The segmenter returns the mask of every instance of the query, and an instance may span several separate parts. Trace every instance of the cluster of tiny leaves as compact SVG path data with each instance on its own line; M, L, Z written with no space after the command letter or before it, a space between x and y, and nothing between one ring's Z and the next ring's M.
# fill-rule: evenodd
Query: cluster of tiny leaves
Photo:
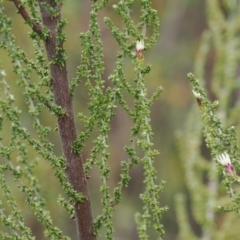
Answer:
M159 87L152 97L148 98L146 87L144 81L144 75L151 71L151 65L143 67L143 60L139 60L133 52L137 40L146 40L146 45L145 49L151 48L155 43L158 35L159 27L159 22L156 11L151 8L151 1L140 1L141 7L141 21L136 25L131 18L130 11L134 1L129 0L127 1L121 1L117 4L113 5L114 10L120 15L125 26L123 30L118 29L109 18L105 17L104 20L108 26L120 49L117 55L116 70L108 77L114 86L106 87L102 78L104 68L100 27L98 23L98 14L101 9L107 2L93 3L90 15L90 23L88 31L80 35L82 48L81 57L81 64L78 69L76 78L71 83L71 92L73 94L83 76L86 80L90 101L88 105L89 116L79 113L79 117L83 122L85 126L85 130L81 132L73 147L74 152L81 152L87 139L89 139L91 132L96 128L100 133L93 142L94 146L91 151L91 155L85 164L86 175L93 166L98 166L101 176L102 184L99 190L103 193L102 201L103 209L102 214L95 219L95 233L98 234L101 228L105 226L107 230L105 235L106 239L112 239L113 229L112 217L115 205L120 203L123 189L127 187L130 180L129 171L134 165L142 163L145 171L144 182L146 185L146 191L140 196L144 205L142 214L138 214L136 218L140 239L148 239L148 227L152 227L157 231L160 240L164 233L163 228L160 222L162 214L167 210L159 206L159 194L163 188L163 183L156 185L156 171L153 165L153 161L158 152L152 149L152 132L150 122L150 113L149 108L163 90ZM115 187L112 195L107 182L109 175L110 169L107 162L110 156L107 150L109 145L109 139L110 121L114 116L117 103L123 108L132 120L134 125L131 131L131 145L124 147L129 159L121 162L121 179L117 187ZM133 86L128 82L124 73L124 60L130 59L133 64L136 76ZM124 91L130 93L134 98L134 110L130 109L123 96ZM149 39L139 31L152 26L152 33ZM135 144L142 149L143 157L139 157L135 148ZM129 41L133 37L136 41Z
M238 124L239 120L239 101L236 102L234 106L231 106L232 94L239 85L239 77L236 75L239 61L239 41L238 37L240 26L239 17L240 6L238 2L230 1L225 1L221 4L219 1L213 0L206 1L207 9L207 17L209 28L203 34L201 44L196 59L195 68L195 72L199 80L196 80L193 74L189 74L188 77L191 83L197 102L192 108L187 118L184 130L178 134L178 139L179 147L184 166L186 183L190 193L192 213L195 219L200 225L202 229L201 239L234 239L238 239L238 229L234 228L234 224L238 217L235 212L239 212L240 203L239 200L239 177L236 175L227 174L223 166L213 161L207 160L202 154L202 134L206 145L210 150L212 156L216 161L216 156L224 152L229 155L237 174L239 171L239 152L236 128L230 125ZM200 239L196 237L191 228L185 221L187 218L186 213L183 209L183 205L186 204L186 198L180 194L176 200L177 214L179 221L179 239ZM214 53L214 64L211 71L211 91L219 101L210 102L207 98L207 94L199 84L199 81L203 87L208 76L206 73L208 61L209 53ZM229 197L224 194L219 183L219 178L217 172L221 175L222 181L227 190ZM232 214L225 214L220 223L218 220L221 211L232 211ZM201 117L198 115L200 110Z

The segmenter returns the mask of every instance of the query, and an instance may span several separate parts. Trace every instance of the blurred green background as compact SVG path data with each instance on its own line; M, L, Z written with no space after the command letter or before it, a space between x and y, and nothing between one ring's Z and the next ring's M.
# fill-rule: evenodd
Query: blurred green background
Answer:
M200 38L203 32L207 28L205 8L205 0L152 0L152 7L158 11L161 24L159 30L160 34L157 44L145 54L145 62L153 65L152 71L145 77L150 96L160 84L164 90L160 97L151 108L155 148L159 150L160 154L155 161L155 165L158 172L158 180L166 180L166 186L160 197L161 205L166 205L170 208L163 218L166 233L165 240L172 240L176 239L178 228L174 206L175 195L180 192L188 194L184 185L183 170L179 158L175 140L175 132L184 126L187 114L194 99L186 76L187 73L193 71L194 61L200 42ZM131 181L128 189L124 191L122 203L116 209L114 216L115 240L138 240L134 218L134 213L141 210L141 202L137 196L143 191L142 177L143 173L141 167L136 167L131 170ZM83 1L69 0L64 3L63 15L68 21L65 31L67 38L65 45L69 59L67 64L70 81L75 76L77 67L80 63L80 49L79 33L88 29L90 5L92 1ZM61 227L65 233L76 240L75 224L56 203L56 198L61 194L61 189L48 162L40 159L36 171L42 188L42 192L47 200L47 206L50 211L55 224ZM117 114L112 123L112 129L110 133L110 146L111 158L109 163L112 169L110 181L110 186L114 187L119 180L120 162L126 158L123 147L128 142L131 124L130 120L121 109L117 109ZM99 20L102 30L102 37L104 48L105 73L103 79L107 79L114 70L118 46L103 21L103 16L109 16L117 26L121 26L120 19L111 6L118 1L109 1L107 7L101 12ZM32 43L27 34L29 28L23 21L20 15L16 14L16 10L12 2L4 0L5 13L13 20L13 32L16 37L16 43L21 47L33 58L33 52ZM4 50L0 50L0 59L7 73L7 79L11 87L11 91L15 94L19 108L23 110L22 119L23 123L31 132L32 126L32 118L28 115L26 104L21 93L22 89L15 84L16 76L12 71L11 61ZM98 172L92 171L89 183L91 193L94 216L101 212ZM23 196L17 196L21 202L20 206L25 213L27 221L33 230L38 240L44 239L41 226L36 222L32 212L28 209ZM74 105L76 112L86 111L88 97L83 83L77 89ZM56 155L62 154L57 133L52 133L50 137L55 146ZM53 117L46 114L41 116L41 122L54 127L56 123ZM137 5L131 9L132 19L137 19L139 10ZM90 152L91 142L82 155L87 158ZM77 119L78 132L81 132L81 123ZM131 70L129 70L128 78L132 80ZM193 227L198 231L197 227L193 223ZM150 239L155 239L153 234Z

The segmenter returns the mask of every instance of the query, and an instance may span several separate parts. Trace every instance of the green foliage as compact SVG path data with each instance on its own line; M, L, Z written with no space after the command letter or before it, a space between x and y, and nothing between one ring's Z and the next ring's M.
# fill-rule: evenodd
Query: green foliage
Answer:
M240 28L238 16L240 10L240 6L238 2L230 1L219 2L214 0L209 0L207 4L208 19L209 29L203 34L202 41L196 63L195 71L199 79L198 81L192 73L188 73L188 78L192 86L192 90L197 102L188 116L186 123L185 128L177 137L182 160L184 165L186 183L190 194L192 213L195 220L201 226L201 237L196 237L190 226L182 221L187 218L183 208L186 200L181 194L176 200L180 228L179 239L238 239L238 229L234 227L235 222L240 212L239 189L239 161L240 157L239 152L237 134L236 128L238 128L239 120L238 113L239 99L233 101L232 96L237 88L239 88L238 80L237 67L239 60L238 50L239 46L238 34ZM211 81L207 73L207 69L210 54L213 54L215 61L211 71ZM209 148L212 159L210 160L203 146ZM206 95L214 95L215 101L210 101ZM199 85L206 85L209 94ZM211 89L207 83L207 81L211 83ZM231 126L236 123L237 127ZM226 191L222 190L224 185ZM204 144L202 141L202 136L204 139ZM197 104L199 109L195 108ZM227 229L231 226L231 230Z
M149 98L145 83L145 76L151 71L151 66L144 63L144 52L156 44L159 28L159 22L156 11L152 9L150 0L140 0L141 13L139 23L135 24L131 18L130 11L134 1L118 1L113 7L116 12L122 19L124 26L123 30L116 27L111 19L106 17L104 20L119 46L115 70L109 77L109 83L103 76L104 71L103 48L100 26L98 22L99 12L107 5L109 1L93 1L91 9L89 27L87 31L80 34L81 46L81 63L77 69L76 77L69 84L72 98L77 97L77 88L84 81L89 96L88 113L78 112L78 119L84 127L83 131L77 136L73 145L67 144L73 154L78 155L82 153L87 142L93 134L97 137L93 140L93 146L89 157L84 164L84 170L87 177L93 168L97 168L100 174L101 182L100 190L102 194L102 213L95 218L94 225L94 234L98 235L101 229L106 229L105 239L114 239L113 216L116 205L121 203L122 193L128 186L130 179L129 170L136 165L142 165L144 170L144 178L145 190L140 196L143 207L142 213L136 214L136 220L139 238L144 240L148 238L149 231L156 231L158 239L162 239L164 232L161 220L163 214L168 208L160 206L159 195L163 189L164 183L158 184L154 164L154 158L160 153L153 149L153 134L150 122L150 107L160 94L163 88L159 87L153 95ZM54 94L52 80L53 75L51 67L65 68L67 57L63 44L67 37L62 31L66 23L60 13L61 1L55 1L51 6L47 1L40 3L40 7L51 15L51 20L58 19L58 23L55 28L50 30L43 26L36 1L20 1L18 9L31 29L29 35L32 40L35 55L32 60L25 51L16 45L14 36L12 32L12 21L5 15L2 0L0 6L0 48L7 52L12 61L13 70L18 78L16 84L21 90L29 111L20 108L14 98L4 70L0 65L0 80L5 93L1 93L0 102L1 115L0 119L2 133L6 124L10 124L9 142L5 141L2 134L0 145L1 164L0 169L0 185L5 197L6 202L0 202L0 217L2 224L6 227L6 231L1 229L1 239L34 239L30 229L24 219L17 202L14 198L11 190L5 180L10 177L16 181L18 190L22 193L33 213L44 228L45 236L51 239L69 239L60 229L55 226L47 209L45 200L41 193L42 186L35 175L35 170L41 161L47 160L52 167L66 197L59 197L58 202L67 212L70 216L74 216L74 203L83 203L87 200L82 192L77 192L67 179L65 172L68 168L68 160L65 155L57 156L54 152L54 144L50 141L49 136L54 130L53 126L42 123L41 118L43 111L47 111L59 121L69 116L63 106L55 104L56 98ZM126 145L124 150L129 158L121 161L121 169L120 180L117 186L111 191L109 184L109 175L111 170L109 164L110 155L109 150L109 133L111 129L111 122L115 116L117 107L121 107L127 114L133 123L131 130L130 145ZM52 39L56 36L56 44L53 57L48 61L45 55L43 43ZM135 74L133 83L125 77L125 64L131 64ZM32 122L32 126L23 127L22 116L28 112ZM130 94L134 100L133 104L125 101L124 93ZM26 17L20 10L28 10L31 17ZM32 160L29 151L34 151L37 157ZM142 48L138 49L139 40L143 44Z
M82 63L79 68L77 77L72 83L72 93L82 76L87 79L86 84L88 88L90 99L88 107L90 115L85 117L81 112L78 116L85 122L85 131L80 134L74 146L74 151L80 152L84 146L84 143L94 128L98 129L99 135L94 142L94 146L90 157L85 164L86 175L94 165L98 167L101 174L102 184L100 190L103 194L102 204L104 208L103 213L96 218L95 223L95 232L98 233L102 225L107 226L106 239L112 239L113 226L111 220L115 205L120 202L122 190L127 187L130 179L129 170L136 164L142 163L145 169L145 174L146 192L141 197L145 205L144 212L141 216L143 222L137 221L139 225L140 239L146 239L148 227L152 219L156 222L154 226L155 230L159 232L159 236L163 236L163 231L160 221L162 214L165 210L160 208L158 198L160 192L163 188L155 184L156 173L152 163L157 152L151 149L152 130L150 124L150 117L149 107L161 92L161 88L158 89L152 98L148 99L145 85L143 75L148 72L149 67L144 67L141 61L137 59L135 54L131 51L136 44L136 42L129 41L131 37L140 38L139 29L144 25L153 21L154 27L154 33L149 40L149 48L155 42L159 24L154 11L143 0L142 5L143 16L139 26L135 27L130 17L129 12L133 1L122 1L113 6L115 11L122 17L126 28L122 31L115 26L109 18L105 18L105 22L110 29L120 48L116 64L116 69L109 79L112 83L113 87L105 87L102 78L104 67L102 51L102 46L99 26L97 23L98 10L102 7L97 3L93 4L89 28L87 32L80 35L82 47ZM107 151L108 145L108 133L110 129L110 121L114 117L114 113L117 103L122 107L133 121L134 125L132 129L131 141L131 145L124 148L129 157L129 160L121 162L122 171L120 181L113 191L113 196L111 197L110 190L107 184L110 169L107 163L110 155ZM134 87L127 80L124 73L124 62L128 57L132 61L136 76ZM124 90L132 95L135 98L133 111L128 107L123 95ZM141 147L144 153L142 157L138 157L134 145ZM147 12L152 12L151 17L148 21L144 18ZM95 53L93 56L91 52Z

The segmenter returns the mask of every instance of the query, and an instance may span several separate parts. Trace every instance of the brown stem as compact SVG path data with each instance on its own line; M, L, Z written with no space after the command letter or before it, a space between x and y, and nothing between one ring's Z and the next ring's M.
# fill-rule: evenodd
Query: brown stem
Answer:
M18 11L26 22L31 24L32 28L36 33L41 34L43 30L43 28L38 24L34 21L33 21L28 13L24 7L22 7L19 0L11 0L13 1L15 5L18 10Z
M93 224L92 213L86 177L84 171L82 159L79 154L73 153L72 146L77 137L72 105L72 101L67 76L66 62L60 52L55 52L57 48L63 50L63 43L57 41L57 34L59 34L61 30L57 29L57 25L61 19L61 7L52 0L39 0L39 3L42 20L43 25L47 27L50 32L50 37L45 40L45 46L49 62L50 62L50 70L52 81L52 85L55 101L58 106L61 106L65 113L64 115L58 117L58 126L62 147L67 163L66 171L68 176L69 181L76 191L84 195L85 199L83 203L75 202L75 213L78 236L78 240L95 240L96 238L93 231ZM31 21L31 20L26 10L20 6L18 0L13 0L23 18L27 21ZM53 9L58 9L59 15L56 17L52 16L50 12L42 5L42 3L46 4ZM40 34L42 30L41 26L33 22L32 25L33 30ZM57 56L61 64L56 63L56 58Z

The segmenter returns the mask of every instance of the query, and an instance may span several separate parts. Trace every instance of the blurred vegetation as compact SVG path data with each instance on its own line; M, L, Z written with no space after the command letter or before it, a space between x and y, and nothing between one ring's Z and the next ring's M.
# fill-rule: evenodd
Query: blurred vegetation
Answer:
M179 228L178 222L183 220L180 215L185 217L186 222L190 223L189 227L198 237L202 232L201 227L192 214L192 210L189 206L194 201L185 180L186 169L175 137L177 130L182 129L190 124L194 132L189 136L182 136L190 142L196 138L192 138L192 134L198 134L199 147L207 159L210 155L201 139L200 112L195 112L196 120L192 120L188 115L192 105L196 105L186 74L193 71L201 81L206 80L205 85L209 92L211 100L216 98L210 87L212 72L212 67L217 59L215 52L220 50L213 47L214 43L209 47L207 60L205 60L204 70L197 68L201 63L194 68L194 62L199 60L199 53L202 53L201 49L202 43L207 36L208 32L203 33L209 26L210 22L208 1L202 0L152 0L152 7L157 10L161 24L159 29L160 35L156 46L145 54L145 61L153 65L152 69L146 80L146 83L150 96L160 84L164 90L160 97L151 108L151 123L153 128L155 148L159 150L160 154L156 159L155 164L158 174L158 179L166 181L165 188L160 197L161 205L167 205L170 209L163 215L163 223L166 234L164 240L171 240L177 239ZM65 30L67 37L65 45L68 56L68 75L70 80L75 77L77 65L81 64L79 54L81 50L79 33L87 30L90 19L89 15L91 1L82 1L70 0L64 2L63 15L68 21ZM138 239L134 218L134 214L142 205L139 195L143 190L142 178L143 170L139 166L131 169L131 178L128 189L124 190L123 201L116 209L114 214L115 240ZM58 226L72 239L76 239L75 230L75 224L63 210L55 206L59 194L63 194L49 163L43 161L35 172L42 186L42 191L54 222ZM112 170L110 174L110 185L115 186L119 180L120 166L120 161L126 157L123 147L129 140L131 122L124 111L119 108L116 116L112 122L112 129L110 134L111 152L110 166ZM113 0L100 12L100 23L103 43L105 64L104 79L108 78L115 68L116 54L119 49L107 26L103 21L103 16L109 16L118 27L122 28L120 18L113 9L112 5L119 1ZM25 50L30 56L34 58L32 43L26 34L29 30L20 15L16 14L16 10L11 1L3 1L5 12L13 20L13 32L16 37L16 44ZM0 49L0 57L3 67L6 71L9 79L11 79L10 86L19 108L27 111L20 89L15 86L16 76L12 69L11 60L4 51ZM100 186L98 172L92 172L89 181L94 216L98 215L101 211L99 200L102 196L98 190ZM23 196L19 195L17 198L27 223L35 233L37 239L44 239L41 227L25 203ZM85 89L79 86L74 101L75 109L80 108L83 112L87 110L86 105L89 99ZM54 144L55 154L62 155L57 132L50 135L50 139ZM225 18L232 18L230 11L224 4L229 1L219 0L218 3ZM55 127L56 123L53 117L46 116L42 113L40 118L42 122ZM23 125L34 132L31 119L23 114L21 120ZM131 14L136 22L140 16L137 15L139 6L136 2L131 10ZM132 66L131 63L126 71L126 76L129 80L134 78ZM91 147L91 139L90 138L88 148L83 151L83 160L89 156ZM9 142L9 126L4 129L4 141ZM177 203L181 205L178 209L178 218L175 210L176 203L174 199L178 199ZM8 184L14 187L15 182L8 178ZM78 132L82 130L81 122L77 122ZM226 27L218 34L222 35L230 23L226 22ZM35 158L34 154L29 149L29 157ZM178 193L184 193L186 200L181 197ZM222 102L221 93L216 97ZM224 77L224 83L228 81L228 76ZM194 239L193 235L184 239ZM234 91L234 98L239 94ZM149 239L156 239L153 234ZM186 141L186 152L189 145ZM222 73L215 76L216 80ZM230 122L228 126L236 122Z

